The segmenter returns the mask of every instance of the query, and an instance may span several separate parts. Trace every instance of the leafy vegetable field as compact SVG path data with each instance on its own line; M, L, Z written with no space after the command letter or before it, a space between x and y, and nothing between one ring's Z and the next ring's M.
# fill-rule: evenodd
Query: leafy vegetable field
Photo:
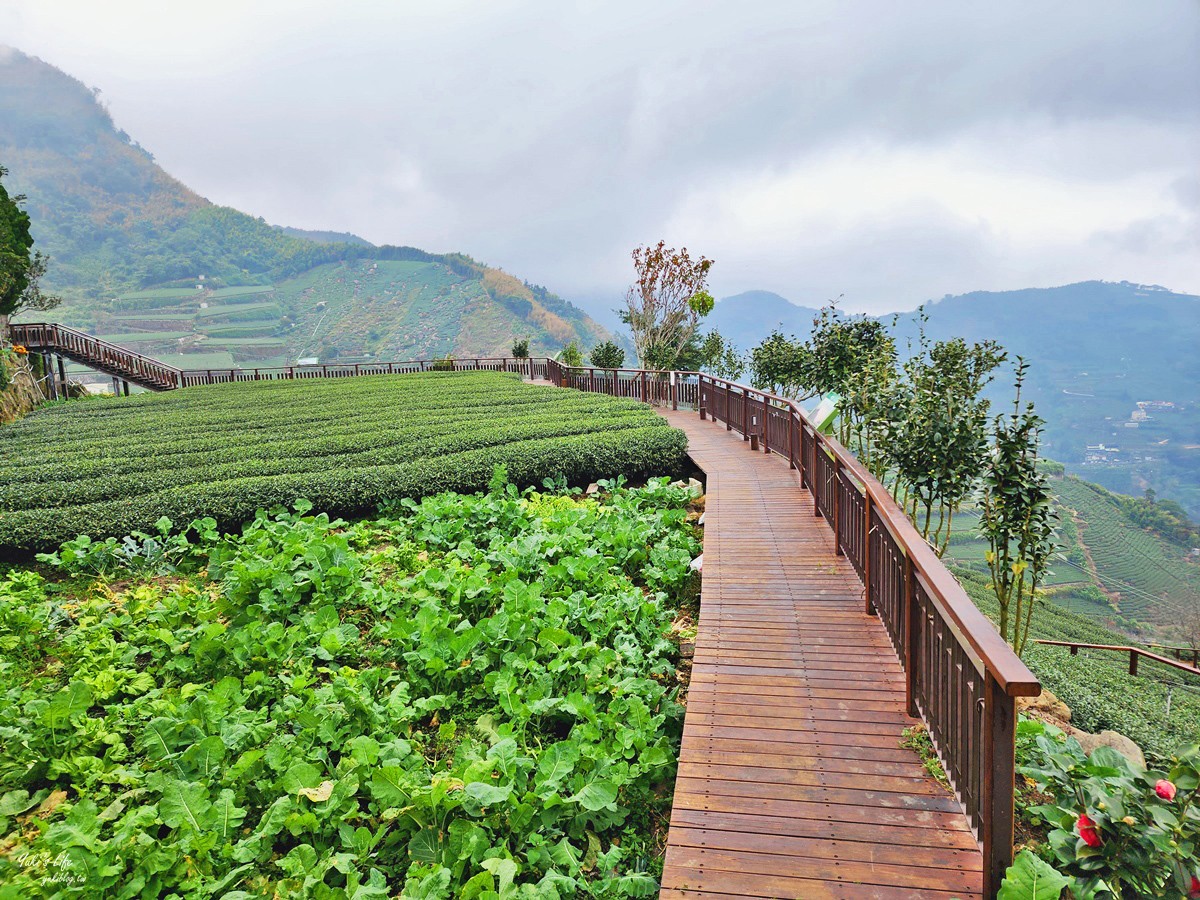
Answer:
M373 510L380 501L452 490L476 490L486 485L495 464L505 464L514 482L527 486L561 474L577 485L603 477L671 474L682 470L686 439L650 409L633 401L522 384L516 374L486 373L435 373L350 379L237 383L122 399L102 405L70 404L44 409L0 430L0 548L49 549L78 534L117 535L150 528L162 515L181 523L209 515L228 527L251 519L256 510L307 498L318 510L343 515Z
M497 472L487 493L402 501L380 517L350 526L323 516L261 512L240 536L218 538L211 521L194 523L188 534L120 543L71 542L52 558L53 575L13 569L0 584L0 897L319 898L653 896L682 722L675 645L667 639L677 606L695 593L689 562L699 549L687 490L656 480L637 490L606 482L598 498L517 490Z

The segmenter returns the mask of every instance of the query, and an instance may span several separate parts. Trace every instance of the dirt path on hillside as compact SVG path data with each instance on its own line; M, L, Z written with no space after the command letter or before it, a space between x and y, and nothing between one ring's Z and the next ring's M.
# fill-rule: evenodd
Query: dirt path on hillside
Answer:
M1069 511L1078 533L1080 546L1083 552L1088 569L1094 584L1101 592L1113 602L1119 613L1121 596L1120 592L1106 588L1098 573L1098 569L1091 551L1084 537L1087 527L1087 521L1080 516L1076 510L1063 506Z

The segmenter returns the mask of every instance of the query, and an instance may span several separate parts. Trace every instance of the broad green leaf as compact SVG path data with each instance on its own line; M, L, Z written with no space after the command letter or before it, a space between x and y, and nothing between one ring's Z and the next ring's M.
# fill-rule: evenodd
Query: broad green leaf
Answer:
M616 884L617 889L623 896L643 898L656 896L659 891L659 886L655 879L645 874L632 874L618 878Z
M158 804L159 816L166 825L173 828L187 828L195 832L201 832L211 825L212 804L208 799L207 790L200 784L173 780L167 784L162 797Z
M286 856L276 862L277 866L289 875L295 878L302 878L311 874L318 862L318 854L311 844L303 843L292 848Z
M288 768L280 781L280 786L289 793L298 794L301 789L318 786L323 779L322 773L316 766L306 762L297 762Z
M552 790L564 780L573 770L579 755L578 745L566 742L562 742L549 746L542 754L538 761L537 776L537 784L539 792L543 793L548 790Z
M472 782L466 786L465 793L484 807L495 806L508 800L512 793L512 785L494 785L483 782Z
M447 900L452 895L449 889L451 878L450 870L439 866L435 871L429 874L422 873L423 877L415 880L411 872L405 883L401 896L407 900Z
M229 840L246 817L246 809L238 807L234 801L235 795L233 790L227 788L222 790L213 806L215 815L215 828L223 839Z
M618 788L611 781L600 779L587 784L577 793L568 799L578 803L588 810L594 812L601 810L612 805L615 801L618 794Z
M383 766L373 774L371 782L371 793L383 807L405 807L409 802L411 788L407 780L407 772L399 766Z
M0 796L0 816L13 816L24 812L40 802L36 797L32 797L27 790L17 790L8 792Z
M1070 883L1070 879L1057 871L1030 851L1024 849L1008 869L997 896L998 900L1058 900L1064 888Z
M68 686L55 695L42 714L42 723L52 730L64 729L72 718L87 711L93 703L93 691L89 685L81 681L72 681Z
M373 765L378 761L380 754L380 744L370 736L360 735L349 741L347 745L351 757L357 765Z
M408 854L414 862L431 863L440 863L442 858L442 847L436 830L429 828L418 831L408 843Z
M206 781L212 777L224 759L226 749L221 737L211 736L189 747L182 755L180 762L185 771L202 781Z
M483 860L482 867L494 875L498 883L498 891L502 897L510 887L519 870L517 865L512 859L496 858Z

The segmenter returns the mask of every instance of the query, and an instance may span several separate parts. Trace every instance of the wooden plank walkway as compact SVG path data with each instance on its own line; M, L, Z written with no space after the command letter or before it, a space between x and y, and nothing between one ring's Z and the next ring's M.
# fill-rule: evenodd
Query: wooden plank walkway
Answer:
M863 612L863 587L847 560L835 555L832 531L813 512L812 499L782 458L751 452L740 436L691 412L663 413L689 436L691 457L707 474L703 585L696 648L660 896L666 900L689 898L978 898L982 889L982 854L956 799L926 774L915 753L899 746L902 730L916 722L905 714L903 673L879 620Z

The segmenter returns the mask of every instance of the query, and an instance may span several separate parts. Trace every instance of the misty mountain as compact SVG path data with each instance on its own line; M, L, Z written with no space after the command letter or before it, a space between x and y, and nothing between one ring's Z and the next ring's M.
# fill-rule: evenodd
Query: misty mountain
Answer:
M588 348L610 333L560 296L460 254L433 254L411 247L376 247L356 235L278 227L238 210L213 204L165 172L146 149L115 125L94 89L41 60L18 52L0 54L0 160L10 192L26 194L36 248L52 257L44 287L67 298L57 318L119 342L146 344L149 335L167 349L206 357L175 361L182 365L284 364L302 356L408 359L450 353L462 356L507 354L516 338L529 337L533 353L554 352L573 339Z
M1045 419L1044 453L1066 463L1071 470L1114 490L1136 494L1149 487L1184 504L1194 514L1200 513L1200 353L1200 297L1175 293L1159 286L1091 281L1066 286L948 296L925 305L927 339L938 340L960 336L972 341L994 339L1014 358L1022 355L1031 365L1025 393ZM708 320L747 352L777 327L802 339L808 334L814 311L788 303L774 293L753 291L719 302ZM915 351L920 333L917 314L910 312L880 317L892 323L902 359ZM1008 409L1012 398L1011 370L1005 370L988 390L996 412Z
M796 305L778 294L769 291L751 290L719 300L705 321L705 327L716 329L742 351L748 351L759 343L774 330L779 330L785 335L805 339L809 333L817 310Z

